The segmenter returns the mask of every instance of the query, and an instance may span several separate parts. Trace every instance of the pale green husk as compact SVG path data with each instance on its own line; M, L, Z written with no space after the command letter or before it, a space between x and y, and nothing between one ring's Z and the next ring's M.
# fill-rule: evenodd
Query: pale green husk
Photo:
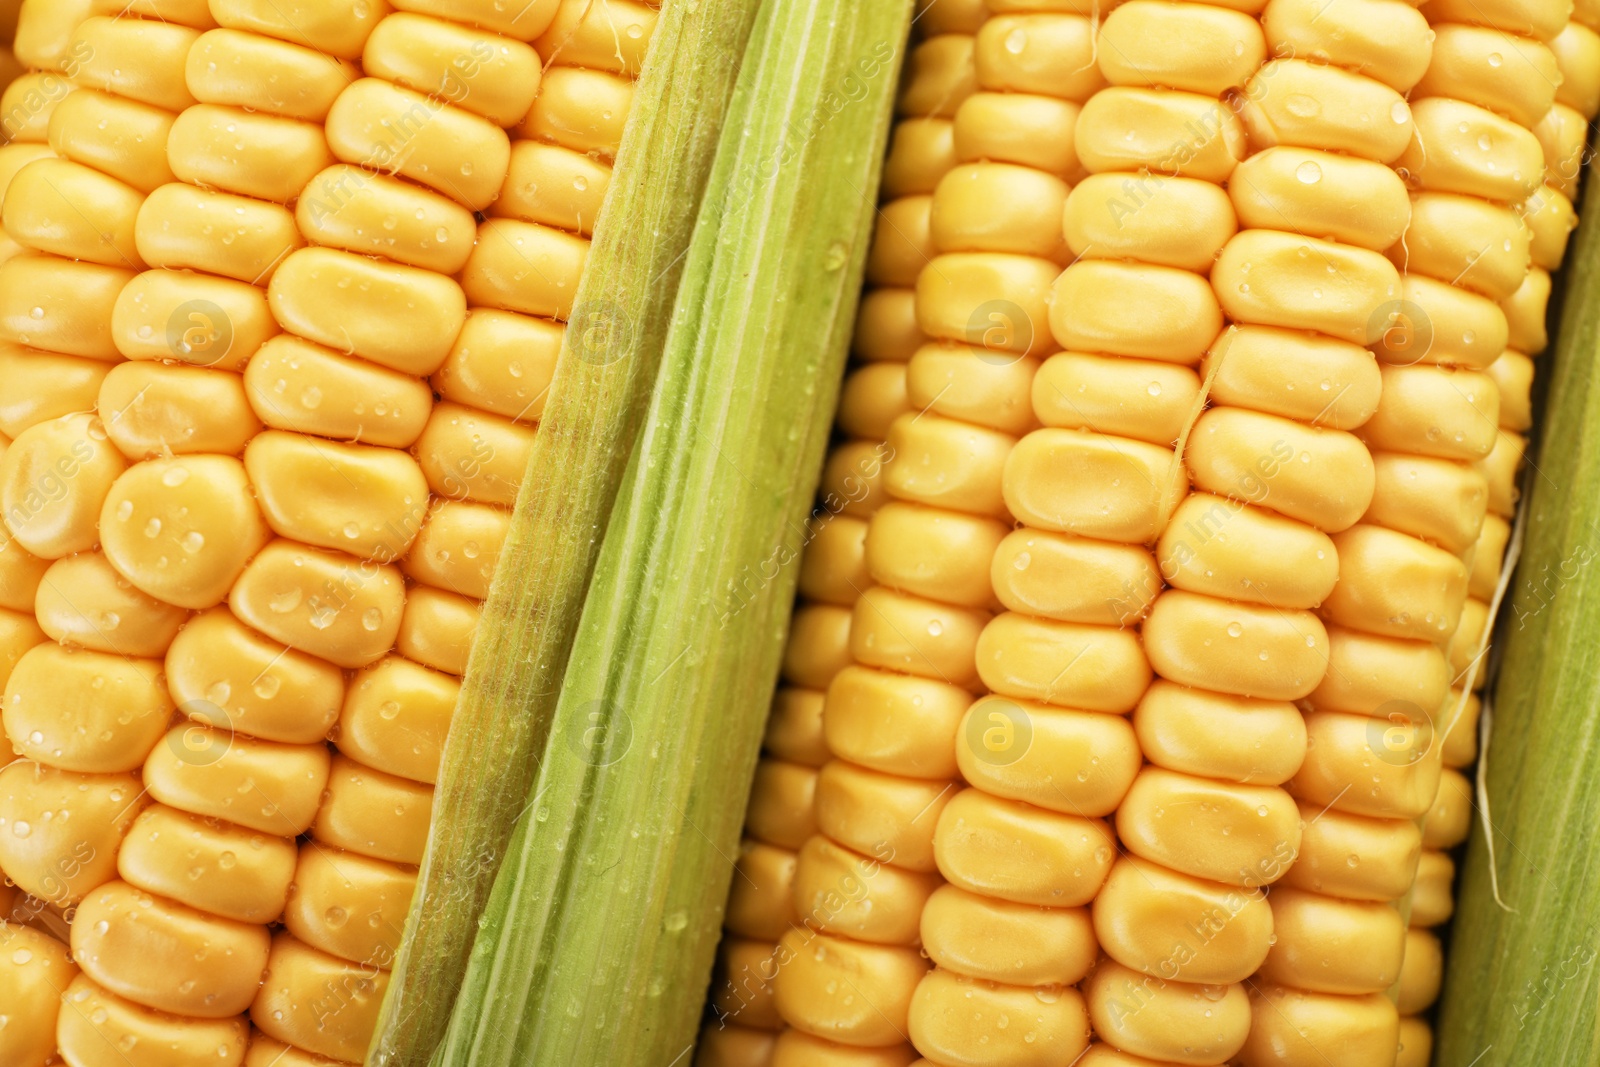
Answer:
M1492 706L1492 735L1486 748L1489 845L1479 824L1467 850L1447 963L1435 1063L1477 1067L1580 1067L1600 1063L1600 832L1600 547L1600 224L1600 195L1591 179L1584 199L1583 222L1569 257L1565 304L1548 388L1548 407L1531 477L1523 553L1497 640L1503 650Z
M483 616L445 752L426 857L368 1063L385 1067L423 1067L441 1038L485 901L543 749L596 558L660 362L686 251L758 0L666 0L658 23L601 214L527 475Z
M445 1042L432 1062L440 1067L663 1067L689 1064L766 711L775 684L809 505L819 477L864 263L893 90L910 14L909 0L767 0L758 16L692 244L648 418L609 526L539 772L490 900Z

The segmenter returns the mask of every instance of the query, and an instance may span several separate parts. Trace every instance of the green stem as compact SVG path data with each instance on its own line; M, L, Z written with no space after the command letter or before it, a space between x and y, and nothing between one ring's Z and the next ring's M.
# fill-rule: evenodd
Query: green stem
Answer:
M433 1062L440 1067L664 1067L689 1063L765 715L775 685L810 501L818 481L864 263L893 91L909 20L910 0L769 0L761 9L722 138L647 420L608 530L537 780L487 909L446 1040Z
M484 614L444 755L427 852L368 1062L376 1067L423 1067L441 1040L485 902L543 750L601 542L659 366L683 263L758 0L666 0L658 23L601 214L524 485Z
M1486 750L1489 830L1502 907L1490 882L1491 851L1479 831L1468 846L1448 959L1435 1063L1481 1067L1543 1067L1600 1064L1600 966L1600 834L1600 620L1600 569L1593 564L1600 547L1600 298L1600 194L1591 180L1584 198L1583 225L1575 239L1541 443L1530 483L1526 538L1508 616L1502 622L1503 659L1492 706L1492 738Z

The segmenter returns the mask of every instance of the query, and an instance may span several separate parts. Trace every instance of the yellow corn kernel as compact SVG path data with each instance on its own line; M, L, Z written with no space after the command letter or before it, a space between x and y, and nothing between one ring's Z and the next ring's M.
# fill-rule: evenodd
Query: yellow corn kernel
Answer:
M890 135L890 144L884 166L881 191L884 197L891 200L907 195L932 193L940 177L956 164L953 123L948 118L909 118L896 123Z
M1346 996L1308 992L1263 982L1250 992L1251 1027L1240 1053L1240 1062L1247 1067L1268 1067L1272 1065L1321 1063L1327 1050L1338 1050L1342 1062L1354 1067L1385 1067L1394 1062L1398 1040L1398 1018L1394 1003L1382 994Z
M1533 37L1547 42L1562 31L1572 7L1566 4L1542 4L1525 0L1496 0L1492 3L1472 2L1468 0L1433 0L1428 14L1431 22L1470 23L1481 24L1507 33Z
M120 292L108 320L117 350L128 359L176 361L195 366L238 372L258 346L279 332L262 289L246 282L172 270L150 270L130 280Z
M415 459L400 450L336 443L270 429L253 439L244 454L244 465L268 524L281 537L386 563L405 556L426 516L427 484Z
M511 218L554 227L587 236L592 233L602 203L613 173L608 165L584 153L559 145L520 140L513 143L506 181L497 200L487 209L490 217Z
M831 758L824 737L825 693L782 685L777 691L767 723L762 747L779 758L819 767Z
M1257 153L1240 163L1227 189L1242 227L1292 230L1307 237L1336 241L1376 251L1386 251L1405 231L1409 214L1405 185L1391 168L1369 160L1293 145L1278 145Z
M892 423L887 440L887 454L895 459L884 474L888 493L900 499L976 515L997 516L1003 514L1002 471L1015 440L1011 436L941 416L906 413Z
M273 313L287 330L342 352L364 358L403 373L424 376L435 372L446 356L465 318L466 298L454 280L431 272L324 248L305 248L288 256L273 275L267 294Z
M476 234L476 221L472 213L453 201L406 182L341 163L317 173L301 191L295 217L301 232L316 243L363 254L382 255L406 264L446 274L455 274L467 262Z
M1398 909L1387 903L1349 901L1282 886L1268 896L1276 939L1261 972L1270 981L1308 991L1353 995L1383 991L1399 978L1404 944L1404 924Z
M934 840L939 870L951 884L983 895L1022 904L1063 907L1082 906L1095 898L1112 863L1114 839L1104 821L1045 811L969 788L957 793L940 813Z
M1132 727L1120 716L1078 712L1031 703L1021 704L1001 697L985 696L971 706L955 734L955 752L962 778L992 796L1027 802L1042 808L1089 817L1108 816L1119 808L1139 767L1139 751ZM1063 765L1082 768L1073 780L1057 781L1057 773Z
M1533 361L1521 353L1509 349L1486 369L1486 374L1493 382L1499 397L1499 423L1502 428L1525 433L1532 425L1532 386L1535 372Z
M1040 998L1035 990L956 975L941 969L933 971L920 982L909 1012L909 1032L918 1049L949 1062L960 1062L979 1039L987 1039L983 1053L986 1062L1013 1064L1048 1062L1074 1062L1088 1044L1088 1018L1082 995L1073 988ZM1016 1016L1029 1020L1015 1029L1000 1024Z
M1411 92L1413 101L1434 96L1452 98L1493 111L1524 127L1531 127L1543 117L1555 100L1562 77L1551 49L1538 40L1486 26L1439 23L1435 28L1428 71Z
M1521 286L1500 304L1508 324L1508 347L1527 353L1541 353L1548 345L1546 314L1552 289L1552 282L1549 272L1534 267L1528 273Z
M0 992L7 1007L8 1025L0 1034L0 1055L10 1067L43 1067L56 1058L56 1027L64 996L78 973L65 945L38 931L0 919ZM76 1005L69 1005L68 1014Z
M149 195L139 212L136 238L141 256L154 266L176 270L200 270L252 284L265 284L284 258L305 244L287 207L225 193L211 192L178 182L162 187Z
M538 90L541 61L529 45L438 18L402 13L383 19L367 39L362 58L363 70L368 74L425 94L437 95L505 127L515 126L527 113Z
M1322 678L1329 655L1329 641L1322 623L1308 611L1289 612L1217 600L1210 597L1174 590L1158 598L1144 624L1144 644L1152 665L1161 676L1184 685L1201 686L1229 694L1280 700L1296 700L1308 695ZM1214 645L1214 635L1225 631L1231 639L1226 645Z
M1073 984L1082 979L1094 964L1098 944L1086 908L1043 908L1017 904L976 894L946 883L935 890L922 910L921 935L924 949L941 969L972 977L1035 987Z
M93 414L79 413L32 426L19 435L0 458L0 508L11 534L21 546L40 558L55 559L93 548L98 541L99 509L126 464L107 441L103 423Z
M1438 926L1448 922L1453 913L1454 901L1452 886L1455 870L1454 863L1447 853L1434 850L1424 850L1418 866L1411 906L1410 922L1414 926L1422 928Z
M1177 771L1238 782L1278 785L1290 778L1299 767L1305 754L1305 724L1297 708L1287 702L1229 696L1200 689L1189 689L1159 678L1145 693L1131 719L1143 756L1155 765Z
M405 611L395 643L396 649L409 659L447 674L458 676L464 674L473 639L479 626L480 604L471 599L425 586L413 586L407 593Z
M64 98L51 115L48 134L51 147L61 156L100 171L146 194L176 179L168 162L166 149L176 116L164 108L96 90L81 89Z
M96 408L106 420L106 433L127 458L137 461L168 452L180 454L211 453L235 456L261 427L251 410L238 376L227 372L160 363L129 363L112 366L99 392Z
M731 933L745 937L774 942L792 925L800 921L793 900L793 887L798 859L793 851L746 838L741 843L735 878L730 892L725 923Z
M1435 192L1452 192L1494 200L1518 202L1534 191L1544 179L1543 153L1535 135L1523 126L1464 101L1440 96L1417 101L1412 109L1416 130L1404 152L1394 162L1410 181Z
M991 691L1007 696L1069 706L1091 711L1122 713L1132 710L1153 675L1136 635L1127 631L1034 619L1012 613L997 615L985 628L977 646L978 665L983 682Z
M536 421L542 413L565 330L559 323L491 309L471 310L448 356L431 381L444 399L516 420Z
M870 518L887 499L885 480L886 459L894 455L884 442L854 441L844 443L831 450L825 462L819 488L819 496L828 510L851 517Z
M763 759L758 763L745 823L747 833L755 839L787 849L799 849L816 831L813 809L819 773L813 768L774 759Z
M74 259L139 269L145 266L134 244L134 223L143 198L137 190L82 164L60 159L40 159L19 170L7 188L4 216L5 230L13 239L28 247Z
M106 557L136 588L167 603L202 610L221 603L251 557L270 540L271 535L256 506L245 466L231 456L195 455L136 464L115 481L103 505L99 527Z
M1481 600L1469 599L1465 603L1458 626L1447 647L1453 679L1457 684L1465 684L1466 675L1487 647L1487 637L1490 625L1487 604ZM1479 666L1472 684L1474 688L1481 688L1484 683L1485 670Z
M1473 552L1469 594L1483 600L1491 599L1499 579L1510 531L1509 522L1501 515L1492 512L1485 517L1482 529Z
M116 94L176 113L196 102L185 84L184 73L188 52L201 34L195 29L171 23L143 19L94 16L80 23L74 35L73 53L83 55L76 78L85 86Z
M974 37L963 32L934 35L912 47L907 57L896 104L896 115L915 117L951 117L960 105L977 87Z
M162 681L159 661L135 660L47 643L34 647L18 661L5 686L4 724L6 733L18 754L52 766L89 774L106 774L138 770L151 746L164 735L174 707Z
M1347 154L1388 164L1402 158L1413 135L1413 118L1402 95L1393 88L1369 77L1302 58L1275 59L1260 67L1245 86L1239 115L1253 148L1258 152L1281 144ZM1319 107L1304 107L1304 100L1323 102Z
M416 880L415 871L353 853L334 853L312 845L301 849L284 918L286 929L307 945L343 959L382 967L392 960L399 941Z
M867 565L874 581L896 590L932 598L961 607L985 608L993 602L989 563L1006 530L992 519L910 504L889 503L874 516L865 543Z
M1157 86L1219 96L1231 87L1241 86L1266 57L1267 48L1260 23L1248 15L1221 7L1184 5L1155 0L1132 0L1115 8L1100 27L1098 42L1099 67L1111 84Z
M216 29L201 35L188 53L185 81L197 100L208 104L233 106L321 125L340 92L358 77L356 65L316 50L255 33L231 29Z
M0 769L0 831L0 863L10 880L26 893L62 908L80 902L89 892L115 877L118 850L142 804L142 789L137 774L83 775L19 759ZM59 811L70 811L70 819L54 818Z
M1304 824L1298 858L1283 876L1280 885L1346 899L1383 902L1398 899L1408 892L1414 880L1421 851L1421 835L1414 821L1373 818L1302 802L1300 808Z
M27 552L5 527L0 526L0 607L15 612L31 613L38 586L51 561L40 559Z
M525 138L554 144L579 153L592 154L609 159L616 156L627 115L631 107L634 89L632 81L622 76L567 66L554 66L545 71L538 96L526 118L514 132ZM490 192L491 200L499 189Z
M918 276L916 288L916 318L923 332L932 337L982 345L988 349L1039 355L1053 348L1047 327L1050 311L1048 296L1059 270L1055 263L1043 259L999 253L947 253L936 258Z
M1334 429L1352 429L1368 420L1378 407L1382 379L1372 355L1357 344L1311 334L1262 326L1230 325L1210 348L1203 369L1210 378L1210 396L1214 403L1250 409Z
M24 73L13 79L0 96L0 131L9 143L45 143L48 139L48 131L54 112L62 101L77 92L78 86L54 71Z
M858 852L877 856L907 870L928 873L937 869L934 853L934 831L941 811L950 801L951 790L948 782L921 780L879 773L836 759L822 768L817 780L815 816L819 830L833 840Z
M1211 182L1187 178L1133 177L1121 174L1095 174L1074 186L1065 203L1064 232L1068 247L1076 256L1099 259L1137 258L1140 262L1203 272L1209 270L1217 252L1237 229L1237 221L1227 193ZM1165 0L1135 0L1139 3L1154 4Z
M398 569L279 539L257 554L228 595L230 606L239 619L287 645L320 656L344 668L359 668L377 660L393 646L404 606L404 585Z
M1564 257L1568 238L1577 225L1577 215L1571 199L1547 183L1536 191L1519 206L1522 219L1531 230L1530 251L1533 265L1551 272L1559 267Z
M1400 1018L1399 1037L1399 1047L1395 1067L1427 1067L1432 1063L1433 1033L1428 1022L1419 1017L1404 1017Z
M790 930L779 943L778 952L783 965L774 984L778 1007L784 1019L803 1032L870 1048L883 1048L903 1042L913 993L929 965L915 949L893 946L876 946L803 930ZM857 994L857 988L874 990L871 999Z
M461 285L472 305L564 320L569 320L589 249L589 240L556 229L511 219L492 219L479 226L478 237L461 275Z
M492 506L456 501L438 501L430 512L402 568L408 577L478 599L486 598L510 525L510 512Z
M1556 100L1586 116L1593 116L1600 107L1600 33L1578 21L1569 21L1557 36L1548 42L1561 76L1555 90Z
M214 28L216 24L211 15L206 0L94 0L93 7L97 13L124 14L156 19L204 29Z
M277 921L283 910L295 871L296 853L292 839L263 835L226 822L199 817L158 804L145 809L134 822L117 856L117 872L125 882L149 894L168 897L204 912L241 922L263 924Z
M1420 274L1406 274L1401 281L1401 297L1391 321L1374 346L1380 361L1404 366L1419 362L1456 364L1479 370L1490 365L1506 347L1510 336L1506 312L1489 299Z
M1427 930L1411 929L1406 931L1404 961L1399 979L1397 1007L1403 1015L1411 1015L1428 1009L1437 999L1442 983L1443 951L1438 937Z
M1101 434L1079 434L1073 430L1039 429L1023 438L1006 459L1004 486L1006 507L1023 522L1035 528L1134 544L1151 541L1162 528L1165 512L1183 495L1182 470L1170 449ZM1088 486L1099 488L1098 502L1091 503Z
M1426 721L1411 720L1398 729L1389 721L1361 716L1319 711L1307 716L1308 748L1306 761L1289 786L1296 796L1312 804L1333 805L1347 812L1390 818L1418 818L1427 811L1436 796L1441 767L1436 760L1422 758L1432 742L1433 731ZM1401 731L1401 740L1395 741L1395 730Z
M850 644L852 625L851 610L842 606L811 604L799 607L794 614L782 664L782 676L790 683L812 689L825 689L834 676L851 662Z
M1482 526L1488 491L1485 478L1467 463L1399 453L1379 453L1373 456L1376 475L1373 499L1363 521L1433 542L1459 556L1477 541Z
M1533 134L1541 148L1545 167L1543 179L1548 186L1570 198L1576 198L1579 180L1587 153L1587 121L1583 115L1562 103L1556 103L1533 128Z
M1408 536L1375 526L1359 524L1334 536L1340 565L1339 582L1323 605L1323 615L1333 622L1374 634L1446 642L1456 630L1466 592L1467 568L1457 556Z
M168 159L178 180L276 203L286 203L296 198L317 173L334 161L319 125L303 121L250 111L237 107L200 104L187 109L175 119L168 141Z
M718 956L708 1005L722 1023L735 1019L745 1026L779 1030L785 1026L775 1004L771 979L775 972L774 947L772 943L725 937L718 947Z
M1186 459L1195 488L1261 505L1330 533L1350 527L1368 507L1374 484L1374 472L1369 452L1355 436L1342 431L1320 429L1242 408L1211 408L1196 423L1189 438Z
M14 438L31 426L78 412L94 409L96 397L111 367L104 362L31 350L0 341L0 375L8 384L7 394L0 396L0 432Z
M1456 194L1427 192L1413 195L1411 220L1403 240L1388 252L1398 266L1480 293L1494 300L1504 299L1517 289L1528 269L1530 233L1515 209Z
M1428 61L1428 51L1412 45L1429 32L1426 18L1403 0L1341 0L1336 4L1322 4L1312 0L1272 0L1261 14L1266 37L1278 55L1288 54L1359 72L1405 93L1423 77Z
M281 333L256 350L244 370L243 388L248 394L248 403L273 429L297 431L340 440L360 440L371 445L404 448L415 442L432 411L432 397L426 384L414 377L341 354L291 335Z
M1052 335L1064 348L1190 364L1196 364L1224 325L1217 297L1204 277L1188 271L1139 263L1101 260L1081 260L1063 271L1054 286L1049 321Z
M291 837L305 832L311 825L329 778L329 753L324 745L286 745L252 738L192 722L174 727L151 751L144 768L145 783L151 796L164 804L204 817L227 820L262 833Z
M790 1028L780 1033L770 1052L770 1062L764 1061L767 1067L902 1067L913 1062L923 1064L929 1061L917 1059L916 1053L909 1044L869 1048L840 1044L811 1036L803 1031Z
M352 681L339 714L338 743L341 751L380 771L428 784L435 782L444 742L460 687L456 679L432 671L397 656L388 656L358 673Z
M1492 378L1479 372L1418 365L1382 367L1383 400L1374 416L1360 429L1360 435L1373 450L1401 451L1447 459L1468 460L1483 458L1491 450L1499 423L1499 393Z
M346 1062L360 1062L376 1026L378 1013L388 982L388 974L365 963L353 964L309 947L288 933L282 932L273 937L266 971L250 1012L252 1021L263 1033L298 1049Z
M1118 860L1093 906L1094 930L1104 952L1125 966L1157 978L1207 984L1226 984L1247 979L1267 956L1271 942L1272 923L1266 895L1254 887L1244 888L1207 881L1134 857ZM1284 851L1285 864L1292 852Z
M1328 644L1329 669L1311 699L1319 709L1345 711L1382 717L1391 709L1386 707L1392 700L1431 712L1440 706L1448 690L1448 667L1440 650L1430 642L1402 640L1364 633L1335 625L1329 629Z
M26 0L26 13L20 12L13 20L15 32L14 50L18 58L25 66L39 70L66 69L73 33L81 21L94 13L94 0Z
M0 685L3 685L16 665L25 653L33 647L46 641L48 637L35 621L30 607L27 611L0 610Z
M611 0L607 5L597 6L582 0L562 0L550 24L534 45L544 62L637 76L642 67L646 50L653 34L658 16L657 10L635 0Z
M1232 110L1211 96L1134 87L1117 87L1095 93L1084 105L1076 123L1076 148L1083 165L1095 172L1119 170L1136 171L1147 168L1157 173L1185 176L1217 183L1224 182L1247 152L1245 129Z
M0 334L15 342L48 351L103 360L116 360L119 354L112 342L111 313L123 289L134 276L133 270L39 255L19 255L0 264Z
M393 6L401 11L421 13L478 26L526 42L539 37L554 19L561 0L535 0L514 9L499 0L396 0Z
M1147 768L1138 775L1116 813L1118 835L1127 851L1182 874L1220 883L1255 887L1274 880L1297 850L1300 836L1299 816L1291 797L1274 786L1223 783L1158 768Z
M88 975L80 975L67 990L56 1036L60 1052L67 1062L84 1067L161 1067L177 1058L214 1063L221 1067L239 1067L245 1056L250 1029L243 1019L204 1019L172 1016L126 1000L99 986Z
M942 882L937 874L910 872L862 855L818 835L810 838L800 850L793 889L795 906L813 924L830 933L872 943L895 945L913 945L918 938L919 924L928 897Z
M1321 532L1268 511L1206 493L1192 493L1176 508L1160 538L1157 551L1162 576L1175 588L1222 598L1299 609L1313 608L1324 601L1339 579L1340 562L1334 541Z
M87 976L111 992L149 1008L203 1019L221 1019L245 1011L255 996L260 973L266 967L270 935L264 927L208 915L172 901L149 895L123 882L112 882L94 891L78 906L72 929L72 954Z
M93 650L125 656L162 657L187 615L183 610L145 595L115 571L101 552L78 554L58 560L44 576L34 607L40 627L55 640Z
M734 1024L709 1026L699 1034L699 1045L694 1052L694 1067L772 1067L774 1049L778 1043L778 1034L767 1030L756 1030ZM896 1067L909 1063L914 1053L907 1051L906 1056L886 1063ZM793 1032L797 1039L806 1037L797 1030L785 1030L784 1037Z
M1483 704L1475 693L1466 693L1465 702L1457 719L1442 740L1441 753L1446 769L1467 768L1476 761L1478 753L1479 721ZM1452 690L1447 708L1454 709L1463 696L1459 690ZM1441 782L1452 779L1447 775L1442 777ZM1465 793L1470 798L1472 794L1470 788Z
M274 37L343 59L358 60L368 35L393 10L385 0L294 0L286 3L279 0L216 0L211 6L211 14L221 26L237 30L246 30L269 37Z
M227 726L250 736L291 744L312 744L323 738L337 719L345 694L343 675L330 664L267 639L240 623L226 608L218 608L192 619L171 643L165 662L167 684L183 712L200 721Z
M1463 774L1447 767L1442 773L1439 793L1424 822L1424 846L1430 849L1450 849L1465 841L1470 831L1474 801L1474 786Z
M365 767L343 755L335 754L331 764L327 795L317 813L311 834L318 842L382 860L414 865L420 861L427 835L434 788Z
M1070 179L1077 177L1081 171L1073 136L1079 112L1078 104L1045 96L1017 93L977 92L966 98L954 112L953 127L954 156L961 162L986 160L1023 165Z
M1242 986L1199 985L1143 975L1107 958L1091 974L1084 989L1090 1020L1097 1035L1120 1050L1163 1062L1200 1065L1226 1062L1243 1046L1251 1027L1250 1003Z
M1049 14L994 14L986 20L974 38L973 58L978 86L986 90L1038 94L1070 100L1084 100L1105 85L1105 78L1095 62L1095 25L1090 19L1073 15Z
M1489 456L1479 462L1478 467L1487 479L1489 490L1489 512L1504 517L1514 516L1520 492L1517 480L1526 446L1526 442L1520 435L1502 430L1497 436L1497 442Z
M1272 230L1255 229L1240 232L1223 248L1212 271L1212 283L1222 307L1233 319L1261 325L1318 331L1360 344L1370 344L1376 333L1372 319L1377 308L1398 296L1400 279L1392 264L1376 253ZM1251 285L1250 278L1262 279L1264 271L1269 282Z
M1012 611L1067 622L1119 626L1132 624L1142 617L1162 587L1161 576L1154 558L1147 548L1022 528L1009 534L994 552L990 574L997 599Z
M880 771L916 778L947 779L957 775L957 729L971 701L971 695L956 686L928 679L893 675L850 663L832 677L823 714L823 728L830 753Z

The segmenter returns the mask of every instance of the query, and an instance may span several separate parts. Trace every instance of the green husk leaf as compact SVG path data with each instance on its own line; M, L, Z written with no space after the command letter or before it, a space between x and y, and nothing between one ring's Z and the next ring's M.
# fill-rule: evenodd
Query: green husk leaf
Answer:
M1540 448L1529 481L1524 548L1501 634L1502 664L1494 691L1492 739L1486 748L1489 846L1479 826L1467 850L1447 964L1435 1063L1479 1067L1545 1067L1600 1064L1600 967L1600 834L1600 568L1593 565L1600 543L1600 192L1589 180L1570 266ZM1491 863L1498 877L1499 903L1491 879Z
M445 751L427 851L368 1062L383 1067L422 1067L443 1036L483 908L546 742L595 561L660 363L686 252L759 0L667 0L662 9L594 237L546 408L474 648Z
M775 685L811 499L819 476L860 284L896 76L910 17L910 0L768 0L758 16L693 242L650 411L604 543L543 761L488 908L436 1067L686 1065L690 1059L766 712Z

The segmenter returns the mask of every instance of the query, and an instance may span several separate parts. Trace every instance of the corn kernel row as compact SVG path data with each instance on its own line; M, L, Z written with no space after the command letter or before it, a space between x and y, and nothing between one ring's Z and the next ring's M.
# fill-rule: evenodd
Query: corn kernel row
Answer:
M867 525L883 498L881 478L890 423L908 408L906 363L921 337L912 320L909 341L885 339L890 329L868 323L899 301L909 307L917 272L930 254L928 216L931 195L940 178L955 165L951 111L970 90L970 63L952 68L927 61L927 50L952 46L948 38L969 38L981 20L981 4L942 3L926 9L917 25L929 39L915 47L886 164L880 212L866 271L866 291L854 349L858 364L845 376L837 426L843 441L831 453L810 540L802 558L797 607L754 786L740 859L729 897L727 927L710 1001L716 1018L703 1032L697 1060L701 1067L729 1067L789 1061L800 1053L801 1032L785 1035L773 994L774 977L785 961L777 939L819 919L797 910L797 892L824 914L853 889L856 875L838 862L845 854L816 833L815 798L819 770L829 759L823 716L825 693L840 671L850 665L851 610L869 584ZM932 114L906 113L907 101L937 100ZM953 84L928 86L930 75ZM797 884L802 864L810 886Z

